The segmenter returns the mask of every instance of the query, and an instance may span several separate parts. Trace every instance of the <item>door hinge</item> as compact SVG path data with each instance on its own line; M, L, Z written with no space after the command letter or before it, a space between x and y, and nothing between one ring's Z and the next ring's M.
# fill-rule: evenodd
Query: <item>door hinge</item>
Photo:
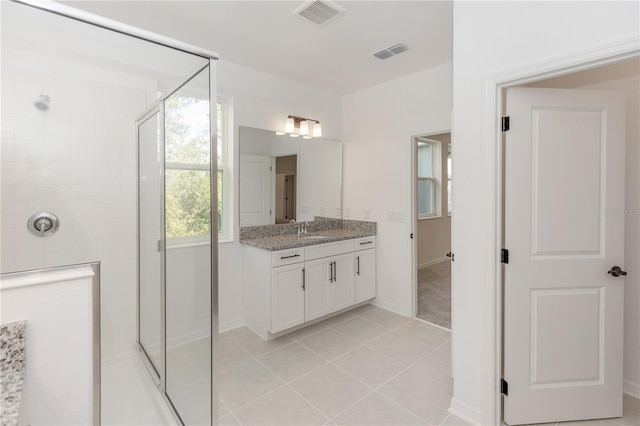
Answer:
M502 117L501 122L501 128L502 132L505 132L510 130L510 117L508 116L504 116L506 117Z
M503 379L505 378L501 378L501 393L505 395L506 396L508 396L508 382Z
M451 258L452 263L454 260L454 253L450 251L450 252L447 253L446 256Z
M414 234L412 232L410 235L410 239L413 239L414 238Z
M503 248L502 250L501 248L501 263L506 264L510 263L509 262L509 250Z

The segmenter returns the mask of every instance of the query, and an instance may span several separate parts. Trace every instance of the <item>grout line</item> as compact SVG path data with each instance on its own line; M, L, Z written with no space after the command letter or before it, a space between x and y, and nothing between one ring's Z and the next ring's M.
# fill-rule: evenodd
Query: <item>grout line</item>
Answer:
M230 411L231 415L236 413L240 410L254 403L259 400L264 398L281 389L287 386L287 384L283 382L280 378L276 376L276 378L282 382L280 385L264 394L248 402L241 405ZM225 402L220 397L219 397L221 401ZM228 407L227 403L224 404Z
M289 381L286 381L278 376L271 368L259 360L260 359L255 358L258 363L259 363L268 371L283 382L285 384L270 392L252 401L245 405L245 406L253 403L261 399L283 387L286 387L298 395L326 419L330 422L331 420L323 411L319 409L293 388L288 384L297 380L302 376ZM305 376L310 373L319 369L327 364L325 363L307 373L304 374Z

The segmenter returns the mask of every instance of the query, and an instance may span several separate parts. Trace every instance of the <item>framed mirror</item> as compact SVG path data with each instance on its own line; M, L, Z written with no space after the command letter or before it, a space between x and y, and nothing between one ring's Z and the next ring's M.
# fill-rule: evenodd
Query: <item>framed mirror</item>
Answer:
M305 139L301 137L293 138L287 135L278 135L273 131L240 126L239 134L240 152L239 184L240 198L240 227L310 221L316 216L341 218L342 206L342 142L321 138Z

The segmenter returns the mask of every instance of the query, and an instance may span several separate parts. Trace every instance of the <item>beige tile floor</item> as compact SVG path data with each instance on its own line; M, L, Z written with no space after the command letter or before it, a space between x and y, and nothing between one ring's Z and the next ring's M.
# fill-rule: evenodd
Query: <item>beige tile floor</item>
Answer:
M466 424L458 419L450 417L447 411L452 393L450 332L417 320L413 320L370 305L367 305L271 341L266 342L245 327L220 335L220 356L222 368L220 375L220 425L252 424L261 425L317 425L330 424L341 425L376 424L385 425Z
M419 320L410 319L370 305L366 305L268 342L243 327L221 334L219 340L220 425L467 425L461 419L448 415L447 411L452 395L450 332ZM201 399L210 392L210 375L205 363L201 362L200 349L210 346L205 342L179 348L167 356L175 366L175 381L168 375L168 383L172 385L169 394L180 409L186 424L208 424L208 403ZM640 408L637 399L624 396L624 417L616 419L575 422L579 426L640 426Z

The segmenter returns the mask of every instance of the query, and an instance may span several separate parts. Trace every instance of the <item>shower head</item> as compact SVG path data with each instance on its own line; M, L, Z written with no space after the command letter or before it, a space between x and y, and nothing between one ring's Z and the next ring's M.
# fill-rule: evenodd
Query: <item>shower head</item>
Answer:
M42 111L47 111L49 108L50 97L48 95L44 94L40 94L37 98L33 103L34 107L39 110Z

